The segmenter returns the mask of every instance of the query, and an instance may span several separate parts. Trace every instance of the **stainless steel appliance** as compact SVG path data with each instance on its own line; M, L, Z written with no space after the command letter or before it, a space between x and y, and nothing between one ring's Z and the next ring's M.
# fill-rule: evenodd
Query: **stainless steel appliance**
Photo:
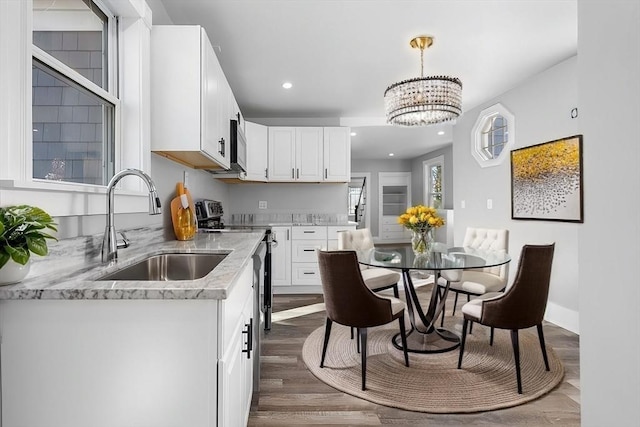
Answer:
M238 113L238 120L231 120L230 123L230 167L232 171L245 172L246 170L246 153L247 149L246 144L246 138L240 122L240 116Z
M223 209L221 204L219 201L203 199L195 202L196 217L198 221L198 228L204 230L221 229L225 227L222 221Z

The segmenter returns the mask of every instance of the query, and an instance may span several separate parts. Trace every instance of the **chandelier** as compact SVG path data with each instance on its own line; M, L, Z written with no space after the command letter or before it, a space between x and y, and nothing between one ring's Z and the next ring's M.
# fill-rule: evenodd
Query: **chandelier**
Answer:
M410 41L411 48L420 48L421 73L420 77L402 81L389 86L384 93L385 108L388 123L403 126L419 126L437 123L457 118L461 113L461 98L462 84L459 79L446 76L434 76L424 77L423 70L423 59L424 49L430 47L433 43L433 36L417 36Z

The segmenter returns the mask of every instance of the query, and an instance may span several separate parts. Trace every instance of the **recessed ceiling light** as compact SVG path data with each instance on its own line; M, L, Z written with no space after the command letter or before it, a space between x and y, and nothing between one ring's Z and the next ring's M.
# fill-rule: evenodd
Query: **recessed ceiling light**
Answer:
M290 82L284 82L282 85L283 88L288 89L292 88L292 83Z
M388 153L389 157L393 157L394 155L394 153L389 153L389 155Z
M351 136L355 136L358 134L355 132L351 132L350 134Z
M445 133L445 131L441 130L440 132L439 130L437 134L440 135L444 135Z

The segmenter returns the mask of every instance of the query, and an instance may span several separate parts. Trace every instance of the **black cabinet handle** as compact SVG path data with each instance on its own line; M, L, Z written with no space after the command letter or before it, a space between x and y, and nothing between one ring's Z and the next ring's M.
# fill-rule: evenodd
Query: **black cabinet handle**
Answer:
M303 249L304 252L315 252L315 249Z
M292 168L292 179L295 179L295 168Z
M253 349L253 318L251 318L249 323L245 324L246 330L242 330L242 334L247 334L247 343L246 349L241 350L243 353L247 353L247 359L251 359L251 352Z
M225 139L223 138L222 137L219 141L219 154L221 154L224 158L225 154Z

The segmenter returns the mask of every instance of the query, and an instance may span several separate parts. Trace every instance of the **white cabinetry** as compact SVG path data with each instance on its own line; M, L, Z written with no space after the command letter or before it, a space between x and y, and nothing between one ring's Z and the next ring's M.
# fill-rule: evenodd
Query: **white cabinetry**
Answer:
M245 133L247 141L247 161L246 180L253 181L267 181L268 156L268 127L258 124L250 122L245 122Z
M300 182L317 182L322 181L323 129L316 127L269 127L269 151L268 155L269 181Z
M272 227L272 234L278 244L272 246L272 285L275 287L291 286L291 252L292 248L291 243L291 227Z
M327 226L297 226L292 228L292 285L321 285L316 251L327 247Z
M250 262L244 269L225 300L0 300L2 416L3 427L45 427L58 426L71 427L132 425L162 427L186 426L197 427L234 426L246 425L252 391L252 359L247 359L247 343L253 306L253 268Z
M231 111L230 100L233 96L211 44L203 28L199 26L154 26L151 33L151 132L151 150L170 159L195 168L212 169L228 168L230 163L228 143Z
M254 340L252 334L253 292L251 288L244 287L231 293L230 297L221 305L220 317L222 336L220 352L221 356L218 362L219 384L218 403L219 401L218 426L238 426L247 424L253 388L252 376L253 370L252 357L254 357ZM248 266L242 273L241 282L251 282L253 275L252 267Z
M380 172L379 177L379 238L381 241L394 242L406 242L410 237L409 231L397 223L397 217L403 213L410 206L411 200L411 172Z
M273 182L346 182L350 180L350 129L345 127L269 127L268 134L268 181Z
M275 293L321 293L321 286L316 249L337 249L338 238L337 233L343 230L355 230L355 225L331 226L310 226L272 227L272 233L276 233L278 244L272 251L272 277Z
M350 181L351 169L350 144L350 128L344 127L324 127L324 138L323 147L324 153L323 157L324 167L324 181L329 182L346 182Z

